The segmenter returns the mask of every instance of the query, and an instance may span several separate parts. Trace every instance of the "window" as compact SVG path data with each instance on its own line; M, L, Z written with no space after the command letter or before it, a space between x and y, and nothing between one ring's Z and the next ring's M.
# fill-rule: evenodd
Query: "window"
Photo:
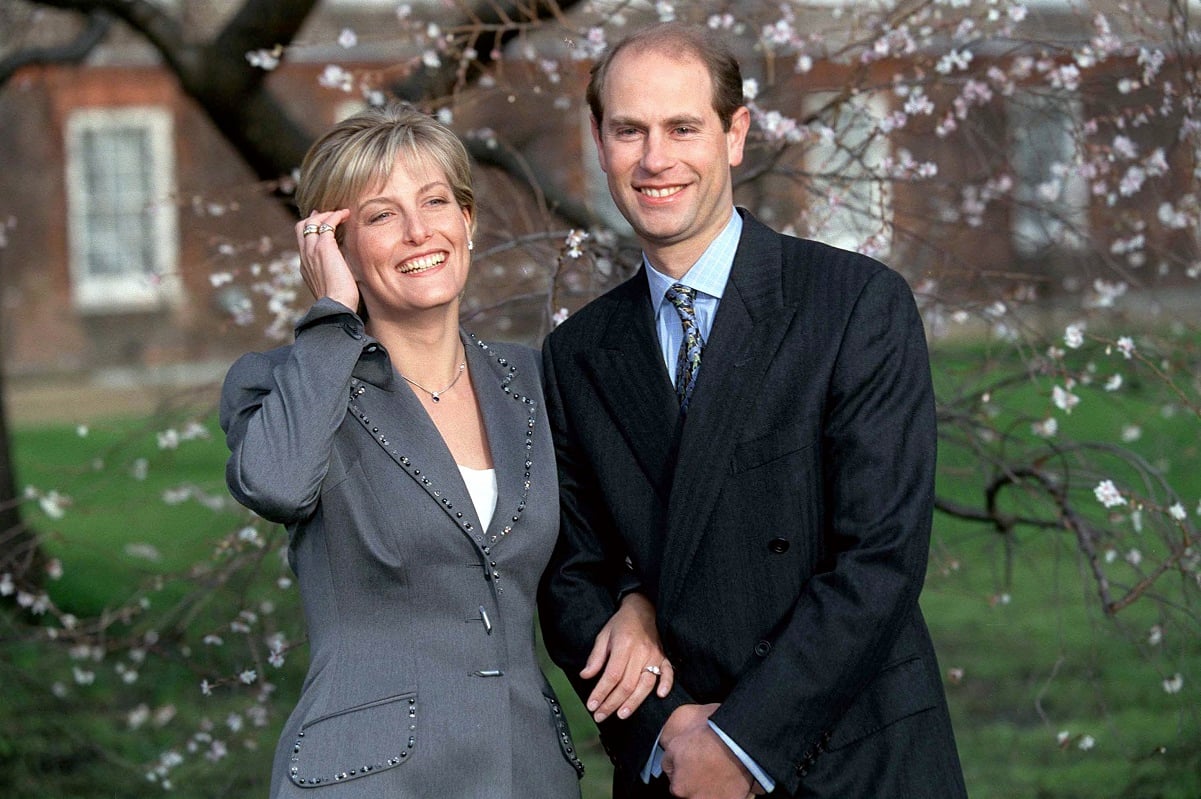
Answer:
M1035 256L1053 249L1079 249L1086 232L1088 187L1077 167L1076 132L1081 113L1080 104L1067 98L1028 93L1015 95L1008 107L1010 154L1015 180L1015 205L1012 217L1012 234L1015 250L1023 256Z
M79 310L98 313L156 309L178 299L177 252L177 214L174 202L174 166L172 121L168 110L153 107L127 107L116 109L88 109L74 112L67 123L67 175L70 257L73 299Z
M880 175L882 166L889 154L889 144L880 131L880 122L889 112L887 101L881 95L861 94L825 111L820 122L829 129L830 135L808 147L805 153L805 170L809 177L810 198L807 211L808 235L831 245L854 251L865 251L877 257L883 256L891 244L892 216L892 199L889 185ZM809 114L823 108L835 97L831 93L817 92L806 96L805 107Z

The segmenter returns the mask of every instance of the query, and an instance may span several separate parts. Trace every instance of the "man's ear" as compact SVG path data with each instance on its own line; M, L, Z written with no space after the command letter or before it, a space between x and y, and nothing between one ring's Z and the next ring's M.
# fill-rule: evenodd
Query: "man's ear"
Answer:
M607 167L605 154L600 126L594 116L590 115L590 126L593 140L597 151L598 160L602 171L607 173Z
M734 167L740 165L743 159L744 147L750 125L750 112L746 106L740 106L731 117L730 127L726 134L729 166Z

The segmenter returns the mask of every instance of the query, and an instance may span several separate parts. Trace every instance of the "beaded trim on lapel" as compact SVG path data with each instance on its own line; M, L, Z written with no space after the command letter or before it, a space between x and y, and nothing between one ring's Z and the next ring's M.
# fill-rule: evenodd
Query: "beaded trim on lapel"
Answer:
M515 400L524 404L528 414L524 444L525 451L522 490L517 505L508 522L485 539L484 531L477 531L474 524L459 510L455 510L453 505L412 460L393 445L389 435L379 429L356 403L356 398L366 393L367 386L358 379L351 379L349 407L351 413L396 462L437 501L463 531L473 538L486 556L491 554L491 548L511 532L525 510L531 486L533 440L537 407L535 401L513 389L511 384L517 375L517 369L505 358L494 354L488 345L470 334L471 341L483 352L494 357L497 364L504 373L499 389ZM490 560L488 576L494 583L501 578L495 562Z

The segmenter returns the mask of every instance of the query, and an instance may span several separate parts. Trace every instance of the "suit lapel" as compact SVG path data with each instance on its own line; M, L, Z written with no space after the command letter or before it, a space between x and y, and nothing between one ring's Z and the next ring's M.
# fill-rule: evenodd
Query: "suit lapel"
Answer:
M678 403L662 359L644 272L640 272L616 291L613 313L596 350L584 353L584 370L648 479L666 501L673 469L674 435L678 417Z
M487 347L473 340L465 344L477 399L480 405L497 480L497 505L487 531L486 543L508 533L514 517L523 509L525 497L528 493L530 447L526 446L532 435L531 417L536 406L520 400L526 396L517 388L519 377L521 386L536 385L537 375L519 374L514 366Z
M663 575L659 600L661 612L668 612L684 583L684 579L729 471L729 455L740 433L738 422L755 403L755 398L797 310L783 303L781 252L777 235L748 216L732 269L703 357L687 418L682 427L678 455L671 485Z

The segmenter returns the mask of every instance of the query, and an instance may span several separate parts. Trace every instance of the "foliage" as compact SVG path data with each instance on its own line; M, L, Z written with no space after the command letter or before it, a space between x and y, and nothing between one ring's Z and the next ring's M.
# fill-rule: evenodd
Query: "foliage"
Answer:
M1125 779L1130 796L1175 796L1196 792L1199 595L1197 440L1201 409L1197 328L1189 312L1201 273L1201 82L1192 3L1032 4L974 0L906 2L740 4L737 17L722 3L542 3L493 23L474 13L434 20L435 11L399 4L393 30L331 32L350 64L361 37L396 45L397 63L384 70L331 63L321 75L322 89L374 103L397 90L459 128L478 158L509 175L484 229L470 314L493 328L544 331L634 266L636 249L536 165L539 137L501 119L467 127L473 111L510 98L537 97L543 127L578 137L581 68L627 28L649 18L679 16L719 28L743 51L748 100L755 122L748 163L737 173L739 202L777 227L877 255L909 276L929 328L940 413L939 518L929 600L959 723L997 691L1013 717L990 722L990 741L1044 767L1086 772L1094 749L1117 752L1129 775L1076 791L1071 779L1024 772L1018 780L1036 796L1097 795ZM276 530L225 500L219 473L188 473L188 452L220 450L207 409L155 419L135 437L81 436L92 472L69 491L60 466L23 476L25 506L45 517L50 583L38 574L0 574L6 603L3 672L34 696L21 730L33 730L47 702L90 702L137 733L129 750L84 726L66 731L78 741L68 757L46 746L37 768L70 771L78 751L146 776L155 789L212 784L212 794L235 793L242 770L215 763L265 762L290 698L274 687L296 677L304 640ZM294 252L222 249L212 285L247 288L236 319L280 338L304 299L297 281ZM1005 649L1033 649L1031 661L989 650L994 639L958 598L1015 609ZM158 563L141 567L127 547L167 524L178 533ZM266 72L286 67L289 45L242 52L243 65ZM63 2L53 5L146 10L146 4ZM503 192L522 193L537 212L512 211ZM1169 716L1157 727L1120 696ZM964 756L981 781L1002 780ZM217 543L212 554L188 548L187 542ZM92 575L110 575L116 585L92 586Z

